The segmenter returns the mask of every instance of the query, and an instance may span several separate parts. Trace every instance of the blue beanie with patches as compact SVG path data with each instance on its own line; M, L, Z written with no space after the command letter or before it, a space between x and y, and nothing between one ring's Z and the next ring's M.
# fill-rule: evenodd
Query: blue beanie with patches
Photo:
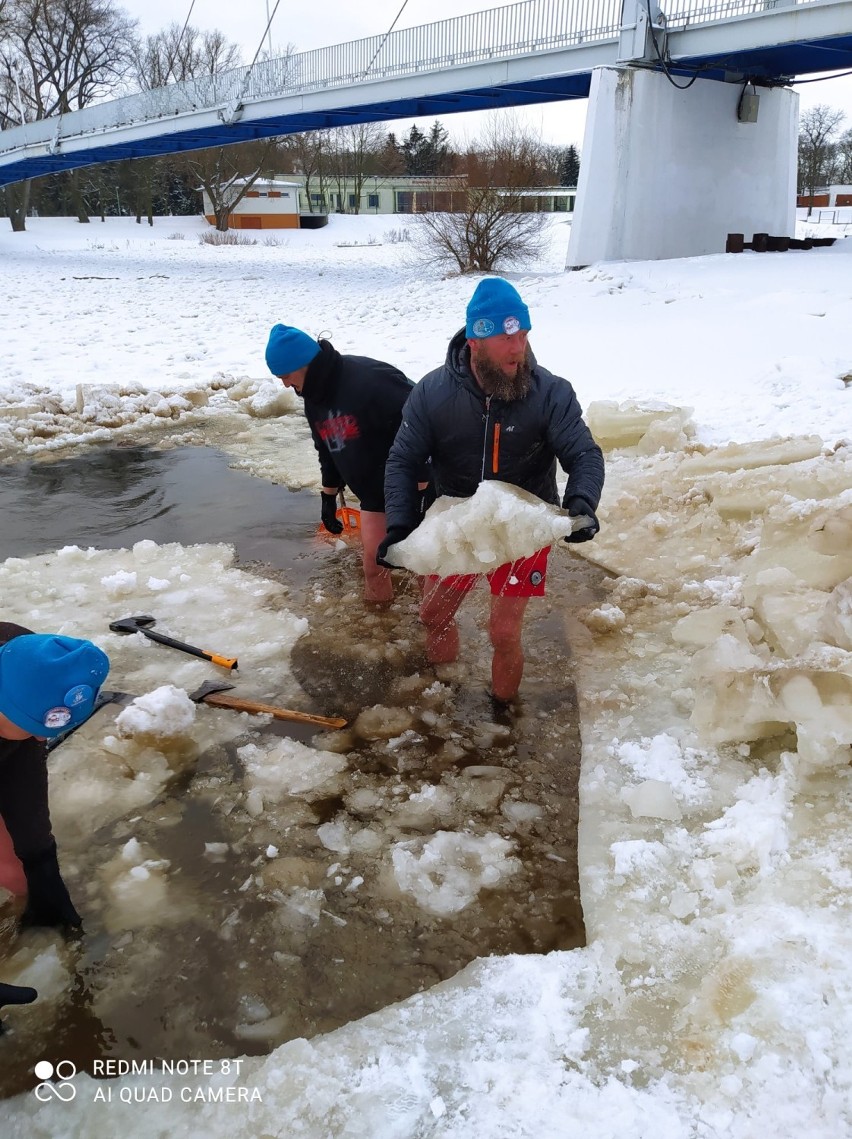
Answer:
M299 329L281 324L276 324L271 330L266 350L266 362L271 372L277 376L283 376L299 370L309 364L320 351L320 347L317 341Z
M504 334L511 335L521 330L530 330L531 326L529 311L515 288L502 278L486 278L479 283L467 307L465 332L468 339L481 339Z
M26 634L14 638L0 648L0 713L20 729L35 736L52 738L82 723L91 715L99 689L111 667L107 655L90 641L52 634Z

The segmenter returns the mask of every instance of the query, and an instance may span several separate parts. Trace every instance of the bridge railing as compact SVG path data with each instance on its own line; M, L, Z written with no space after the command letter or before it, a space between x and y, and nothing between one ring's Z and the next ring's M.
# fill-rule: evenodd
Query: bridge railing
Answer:
M509 57L558 47L616 37L620 26L621 0L525 0L519 3L395 32L385 38L378 36L304 53L294 58L299 61L299 81L311 87L372 78L392 77L488 59Z
M12 127L0 132L0 153L32 144L55 146L66 139L217 108L226 120L242 102L352 86L370 79L393 78L618 38L622 17L622 0L522 0L522 2L395 32L308 51L211 76L201 77L93 105L65 116ZM661 0L669 27L676 28L809 3L819 0ZM656 11L658 0L651 0L652 11Z
M175 116L202 109L232 108L243 101L345 87L371 79L394 78L494 59L508 58L554 48L615 38L620 26L622 0L526 0L522 2L399 31L322 48L179 83L104 102L73 112L74 136ZM49 142L57 137L57 118L15 127L15 146ZM61 138L73 136L63 130Z
M693 24L722 21L740 16L746 16L809 4L817 2L817 0L652 0L652 9L658 5L665 14L667 27L676 30Z

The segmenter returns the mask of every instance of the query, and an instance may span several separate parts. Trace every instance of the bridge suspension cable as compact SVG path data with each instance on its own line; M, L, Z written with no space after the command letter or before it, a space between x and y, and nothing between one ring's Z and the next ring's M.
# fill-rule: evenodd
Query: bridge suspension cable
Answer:
M191 0L185 21L175 45L173 54L169 61L169 73L173 72L174 67L180 46L187 29L196 0Z
M249 73L257 60L263 45L263 41L269 34L271 26L281 0L277 0L271 14L268 18L266 26L262 34L256 51L249 67ZM268 5L267 10L268 13Z
M388 38L392 32L398 20L407 6L408 0L403 0L403 4L383 37L376 50L363 72L362 79L369 73L370 69L383 48Z

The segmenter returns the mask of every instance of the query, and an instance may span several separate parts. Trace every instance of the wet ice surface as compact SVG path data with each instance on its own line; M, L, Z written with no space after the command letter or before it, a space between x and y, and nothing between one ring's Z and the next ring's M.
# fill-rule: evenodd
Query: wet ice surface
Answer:
M687 1130L746 1139L769 1120L780 1135L795 1130L831 1139L850 1130L848 900L852 869L849 820L852 729L847 688L852 656L849 594L852 466L849 449L808 438L715 448L689 444L689 418L669 407L638 415L592 404L588 413L609 453L601 535L583 553L608 567L590 590L553 570L524 696L567 703L575 677L583 739L578 853L588 945L573 952L490 956L399 1004L243 1061L242 1084L263 1088L263 1103L239 1118L217 1103L162 1103L120 1123L127 1134L253 1134L300 1129L307 1135L468 1136L474 1115L484 1134L558 1134L569 1115L603 1137L655 1133L677 1139ZM384 736L369 713L357 729L366 794L329 793L321 821L294 813L285 825L315 832L314 856L332 882L257 882L290 849L266 832L284 779L324 802L310 769L332 785L348 771L346 741L325 738L309 766L293 744L271 752L229 713L200 708L189 740L118 739L105 724L63 747L53 775L61 842L86 859L91 829L156 822L150 810L218 746L242 764L246 812L257 832L244 879L262 904L284 909L315 940L360 897L363 849L384 825L394 887L416 930L462 930L468 917L525 884L521 835L504 829L496 814L454 834L441 823L442 788L389 763L415 747L426 707L415 724L395 680L423 671L407 593L395 626L359 607L349 549L319 544L300 563L296 590L282 573L239 571L225 547L158 547L142 541L129 551L69 552L0 565L0 588L12 612L73 634L103 627L110 606L146 611L154 597L165 631L206 641L223 631L241 662L242 693L317 712L364 713L359 694L386 707ZM144 929L113 934L140 956L164 934L151 912L180 915L186 899L154 826L150 842L116 833L106 879L73 881L105 923L144 921ZM14 1013L13 1027L50 1040L77 965L50 934L37 943L28 937L15 943L5 979L38 986L40 1002ZM70 1117L83 1134L113 1134L116 1119L92 1099L98 1085L80 1076L77 1106L38 1105L30 1094L7 1105L13 1134L54 1139ZM219 1008L252 998L227 1024L249 1036L284 1027L263 988L274 967L267 956L249 970L250 931L234 921L235 944L252 985L229 990L214 967L204 975ZM147 692L169 679L191 691L208 667L167 652L105 635L120 686ZM476 596L464 602L461 667L437 679L477 720L494 718L482 701L489 661ZM241 461L269 475L293 457L279 436L293 429L289 417L236 440ZM141 989L144 1018L182 1023L169 987L197 967L194 961L173 975L175 933L157 960L171 1004ZM201 821L204 861L227 869L240 852L226 830ZM546 825L521 784L507 793L511 825ZM367 662L347 651L348 627L371 629ZM222 908L200 918L199 946L229 924ZM544 702L517 753L540 763L539 722ZM227 775L204 769L228 819ZM428 832L401 828L406 812L434 817ZM205 1029L206 1008L190 1008L187 1022ZM266 1052L268 1044L241 1039L238 1051ZM406 782L396 807L384 788ZM476 889L468 910L453 909Z
M325 1032L448 978L477 956L573 948L586 943L577 880L577 785L580 751L572 684L566 625L547 600L532 603L527 631L528 668L523 705L515 715L494 709L486 693L491 657L485 630L488 592L476 590L461 611L463 662L435 673L422 658L415 578L400 572L398 598L391 610L367 609L359 597L359 551L302 539L305 555L284 569L216 570L216 555L142 543L133 552L37 558L41 590L25 586L28 562L6 562L6 596L26 587L31 604L61 611L52 582L61 578L65 594L89 595L84 623L100 608L158 611L164 630L213 636L217 602L199 582L216 575L233 613L252 605L261 611L252 624L289 652L291 679L274 701L348 717L346 731L318 736L303 727L199 710L197 725L173 737L111 735L113 711L54 754L52 799L66 877L85 919L85 936L64 946L48 934L7 935L6 948L16 969L45 947L43 999L9 1028L15 1059L0 1071L4 1095L32 1087L32 1064L50 1050L90 1071L95 1058L212 1057L264 1053L287 1040ZM110 684L139 693L153 687L152 671L189 689L204 665L149 642L112 636L104 643L114 660ZM566 556L552 563L553 588L588 604L600 599L600 572ZM239 645L241 693L269 698L274 653L267 658L255 632L252 645ZM124 470L141 470L145 483L165 457L130 455ZM195 604L170 600L178 578ZM178 469L197 457L176 450L170 455ZM86 484L87 463L78 460L79 483ZM105 458L94 454L89 468L100 469Z

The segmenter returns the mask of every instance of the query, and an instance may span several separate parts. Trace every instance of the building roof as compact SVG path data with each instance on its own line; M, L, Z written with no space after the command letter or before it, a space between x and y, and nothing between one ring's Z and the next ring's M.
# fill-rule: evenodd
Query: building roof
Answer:
M563 186L551 186L531 187L522 189L512 188L497 188L496 193L503 196L524 197L559 196L577 195L577 188L574 186Z
M359 175L359 179L364 186L378 184L386 186L404 185L414 189L422 187L432 189L449 183L463 185L467 182L466 174L443 175L369 174ZM328 187L339 183L351 182L355 180L354 174L348 174L331 172L323 174L323 181ZM301 174L293 174L288 177L301 179L297 184L301 186L308 176ZM315 178L319 181L318 175L310 175Z
M254 182L252 188L256 187L263 188L292 188L296 189L301 188L301 183L274 178L272 179L256 178ZM239 185L243 185L250 180L246 178L234 179L230 184Z

